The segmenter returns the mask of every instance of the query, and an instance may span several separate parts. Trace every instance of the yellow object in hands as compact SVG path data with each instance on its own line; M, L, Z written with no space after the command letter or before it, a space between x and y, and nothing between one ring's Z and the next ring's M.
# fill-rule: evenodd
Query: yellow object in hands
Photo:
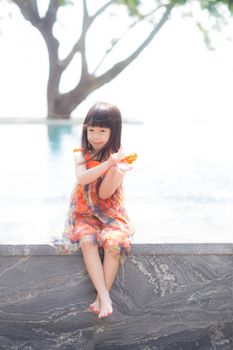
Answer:
M122 163L126 163L131 164L137 159L137 154L135 153L133 153L127 156L124 156L121 160L120 162Z

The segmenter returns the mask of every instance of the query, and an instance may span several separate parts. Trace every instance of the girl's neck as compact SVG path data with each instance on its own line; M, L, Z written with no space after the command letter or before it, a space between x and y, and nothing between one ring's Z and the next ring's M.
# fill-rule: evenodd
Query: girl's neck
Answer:
M94 150L90 151L91 158L92 157L96 156L99 151Z
M95 157L101 150L96 151L98 150L94 150L90 151L90 153L91 159L93 157L94 159ZM112 151L108 152L105 156L103 160L102 158L102 162L107 160L111 152Z

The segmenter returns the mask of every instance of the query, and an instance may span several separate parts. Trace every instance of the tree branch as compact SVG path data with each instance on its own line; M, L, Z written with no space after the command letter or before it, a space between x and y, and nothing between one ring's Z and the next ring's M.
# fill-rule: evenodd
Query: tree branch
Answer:
M86 34L89 27L90 18L88 12L86 1L87 0L83 0L83 15L82 32L80 37L76 42L73 47L71 51L66 58L60 61L60 63L62 71L64 71L68 66L77 52L81 52L82 66L82 71L83 79L88 74L87 69L86 51L85 49L86 45L85 44Z
M158 7L147 14L143 16L143 18L138 19L131 24L127 29L119 38L112 41L112 45L104 54L102 58L97 65L93 73L93 75L95 75L97 71L101 66L106 58L114 48L129 32L139 23L141 23L141 21L151 16L161 8L163 7L163 5L159 5Z
M114 0L110 0L110 1L97 10L97 11L94 15L90 17L90 26L96 18L106 10L109 6L115 2Z
M152 40L157 33L162 27L168 18L174 6L172 5L166 5L166 10L157 26L153 29L146 39L143 42L129 57L122 61L116 64L110 69L106 72L100 76L96 78L96 83L98 87L100 87L110 81L114 78L126 68L143 50Z
M89 16L87 6L86 0L83 0L83 15L86 20Z
M40 19L36 0L13 0L13 1L19 8L25 19L29 21L34 26L38 28L41 22L41 17Z
M85 80L88 76L88 71L86 55L86 36L89 26L90 19L87 8L86 0L83 0L83 15L82 32L80 38L80 44L79 42L81 55L82 65L81 80Z
M87 7L86 0L83 0L83 20L82 33L79 39L77 40L68 56L65 59L60 62L61 64L62 70L65 70L68 66L77 52L82 52L83 48L85 49L84 42L86 35L87 32L91 25L97 17L105 11L110 5L114 3L114 0L112 0L107 3L100 8L93 16L89 16ZM86 66L86 70L87 68L87 64L85 55L85 51L82 55L82 60Z
M79 38L73 47L71 51L66 58L60 61L61 66L63 71L67 68L70 63L77 52L81 51L81 42L80 38Z
M51 67L55 68L56 73L53 74L58 74L58 72L61 76L61 69L59 60L58 55L59 42L55 36L54 38L53 31L53 27L57 19L57 13L60 6L59 0L50 0L49 4L48 9L44 18L42 18L42 24L40 28L38 28L42 35L46 43L48 50L49 57L50 63L50 74L51 72Z
M52 31L53 26L56 20L56 17L59 6L59 0L50 0L49 6L46 14L44 18L40 18L37 4L37 0L13 0L15 4L19 7L25 19L27 20L35 27L39 30L46 42L47 46L51 46L52 41L53 43L52 47L57 49L59 44L57 39L53 36ZM47 44L49 40L49 45Z
M46 24L52 26L53 26L56 21L57 16L57 12L59 8L59 1L57 0L50 0L49 4L48 9L44 18L44 22L48 23Z
M80 80L76 87L68 93L62 95L61 97L64 103L65 104L69 103L69 107L73 105L73 107L77 106L77 100L79 104L85 99L88 94L112 80L128 66L143 50L152 40L156 34L161 28L164 24L168 18L174 6L172 5L167 5L166 10L157 26L153 29L146 39L143 42L129 57L122 61L116 64L110 69L99 77L96 77L93 75L88 74L85 80Z

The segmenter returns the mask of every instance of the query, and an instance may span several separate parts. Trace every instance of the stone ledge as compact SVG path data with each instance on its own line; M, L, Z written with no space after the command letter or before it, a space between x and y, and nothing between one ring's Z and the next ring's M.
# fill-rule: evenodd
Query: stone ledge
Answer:
M173 244L132 244L131 255L169 255L173 254L178 255L185 255L216 254L218 255L233 254L233 243L192 243L194 244L186 243L179 244L175 243ZM7 245L2 244L0 247L0 256L40 256L67 255L64 253L57 253L55 249L52 245L42 244L5 244ZM75 255L82 256L80 249L79 251L71 254L71 255Z
M130 255L119 271L111 293L114 312L109 318L101 320L94 314L89 311L89 304L95 297L95 293L84 266L81 252L69 256L57 255L55 249L48 245L0 245L0 350L24 349L29 350L152 350L233 350L233 259L232 244L216 244L134 244Z

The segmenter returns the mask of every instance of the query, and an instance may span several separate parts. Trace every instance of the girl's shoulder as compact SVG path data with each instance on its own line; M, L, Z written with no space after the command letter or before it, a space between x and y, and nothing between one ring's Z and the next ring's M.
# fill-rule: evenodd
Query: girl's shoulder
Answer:
M73 151L74 159L77 164L86 160L86 158L82 148L74 148Z
M73 150L75 161L78 163L82 162L86 163L87 168L90 168L96 166L100 164L100 162L92 159L91 153L87 151L86 152L81 148L74 148Z

